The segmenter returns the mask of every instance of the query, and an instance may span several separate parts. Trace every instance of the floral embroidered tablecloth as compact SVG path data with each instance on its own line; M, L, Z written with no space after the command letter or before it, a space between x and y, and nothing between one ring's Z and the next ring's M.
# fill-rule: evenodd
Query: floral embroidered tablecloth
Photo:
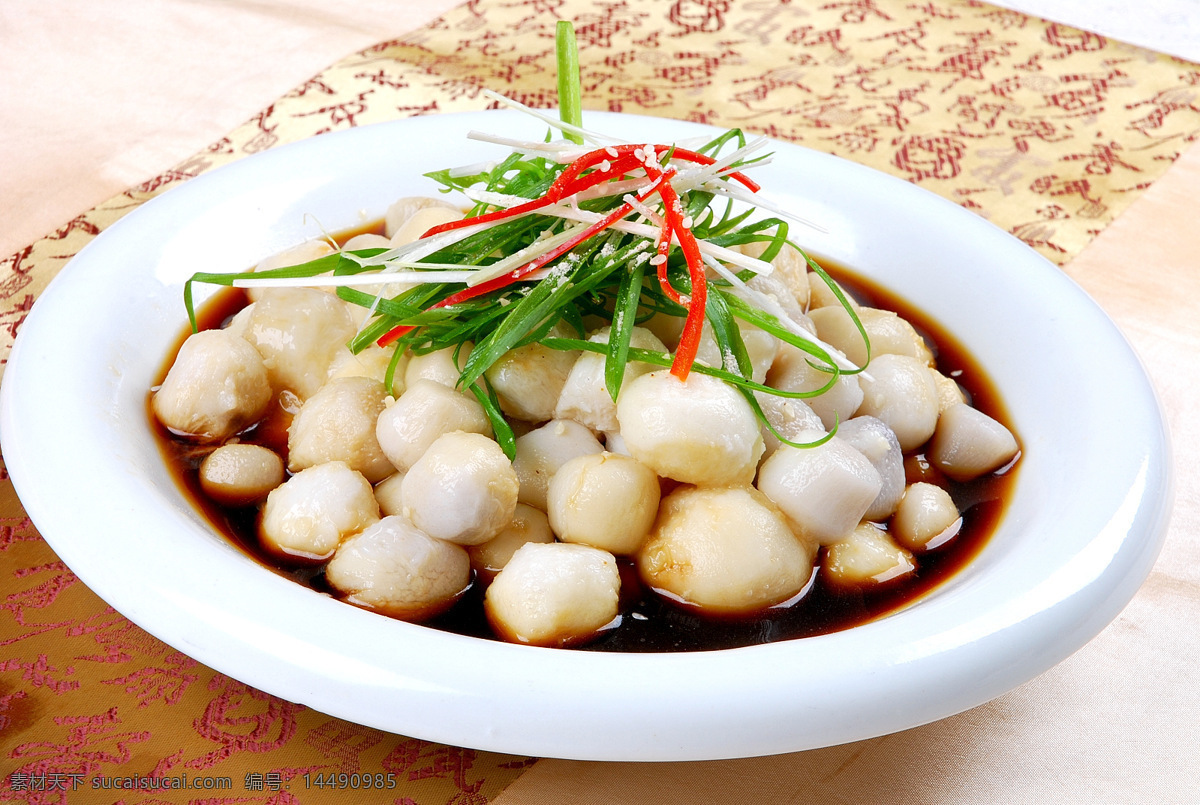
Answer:
M585 108L662 116L744 129L842 156L914 182L982 215L1059 264L1066 264L1164 173L1200 133L1200 67L976 1L958 0L471 0L424 28L350 56L306 81L219 141L175 168L76 217L53 233L0 262L0 358L5 357L25 315L52 277L84 245L129 210L195 175L280 144L339 129L402 117L489 108L481 89L490 87L531 106L555 106L554 25L559 18L573 20L580 43ZM0 802L213 802L284 803L333 800L342 795L337 775L371 775L384 786L352 802L481 803L495 798L536 760L433 744L354 725L262 693L206 668L141 631L93 595L41 540L3 473L0 490ZM148 785L186 785L187 790L149 790Z

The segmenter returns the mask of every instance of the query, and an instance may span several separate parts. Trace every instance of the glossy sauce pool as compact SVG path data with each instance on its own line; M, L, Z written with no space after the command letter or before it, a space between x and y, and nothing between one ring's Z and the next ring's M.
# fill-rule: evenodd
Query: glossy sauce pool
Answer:
M810 636L847 629L897 611L922 598L963 569L980 552L1002 517L1017 473L1012 469L965 483L953 483L929 466L919 449L907 455L905 464L908 483L923 480L939 483L949 490L964 519L959 534L937 549L916 554L916 572L866 590L842 590L826 583L823 573L816 572L806 592L792 603L749 617L721 617L701 615L670 602L645 588L631 562L620 559L622 581L619 626L609 629L580 650L639 652L715 650ZM152 415L147 395L147 417L174 478L191 501L226 538L259 563L277 573L323 593L333 595L320 568L284 566L260 548L256 534L257 508L226 508L211 501L199 488L198 467L212 447L201 448L172 436ZM894 295L833 265L825 268L863 304L895 311L922 333L935 355L939 370L959 383L974 406L1006 425L1009 421L996 390L971 356L922 312ZM468 591L452 609L425 624L431 627L487 639L495 639L483 612L482 600L487 581L477 575ZM287 430L292 415L276 404L266 419L240 436L239 441L267 445L286 458ZM200 329L219 327L247 303L243 292L229 289L219 293L197 313ZM161 382L188 332L180 333L157 377Z

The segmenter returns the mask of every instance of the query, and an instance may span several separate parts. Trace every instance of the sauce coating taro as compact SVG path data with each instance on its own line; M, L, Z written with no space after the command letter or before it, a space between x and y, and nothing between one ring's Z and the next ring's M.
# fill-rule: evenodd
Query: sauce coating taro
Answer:
M753 616L726 617L700 613L647 589L630 559L620 558L621 589L619 626L602 631L597 638L579 647L584 650L635 652L716 650L811 636L845 629L880 618L921 598L963 569L986 543L1001 518L1014 482L1015 471L1007 469L962 484L945 477L924 458L924 446L905 454L906 483L929 481L947 489L961 514L963 522L958 534L941 546L918 554L916 572L864 589L831 585L821 569L826 548L822 548L812 579L797 597ZM148 404L147 416L170 469L185 494L221 534L260 564L316 591L333 595L321 567L287 566L276 561L260 546L257 534L258 509L228 507L217 504L201 491L199 466L211 449L177 438L157 421ZM840 267L825 265L834 278L863 305L894 311L914 326L935 354L939 371L958 382L972 405L1002 423L1007 419L997 392L973 358L930 319L883 288L865 282ZM425 623L429 627L487 639L496 639L484 613L483 596L487 581L476 574L470 587L452 608ZM275 403L266 418L240 435L238 441L266 446L286 458L291 413ZM219 327L248 303L244 292L231 289L219 293L197 313L200 329ZM187 333L182 333L158 376L164 377ZM664 495L673 483L664 480Z

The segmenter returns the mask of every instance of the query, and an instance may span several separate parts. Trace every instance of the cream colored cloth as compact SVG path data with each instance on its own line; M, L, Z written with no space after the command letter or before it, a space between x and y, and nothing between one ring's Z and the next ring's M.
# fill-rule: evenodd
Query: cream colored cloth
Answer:
M351 52L419 28L461 0L126 0L98 3L81 0L6 0L0 4L0 184L0 255L5 256L59 227L75 215L175 165L218 139L304 80Z

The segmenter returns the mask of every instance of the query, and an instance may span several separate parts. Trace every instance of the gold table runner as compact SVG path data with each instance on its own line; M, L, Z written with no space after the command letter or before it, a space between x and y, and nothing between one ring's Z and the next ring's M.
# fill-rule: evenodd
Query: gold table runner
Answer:
M558 18L574 19L581 45L586 107L671 117L744 128L843 156L916 182L990 219L1060 264L1067 264L1162 175L1200 133L1199 70L1195 65L975 2L726 0L585 2L581 0L473 0L419 31L348 57L301 85L223 139L165 174L110 200L0 263L0 357L5 356L27 310L62 265L95 235L138 204L195 175L264 149L331 130L405 116L487 108L480 87L494 88L531 105L554 106L553 25ZM487 802L524 773L533 760L432 744L359 727L261 693L214 672L151 638L105 606L49 550L25 515L5 477L0 485L0 758L0 801L61 801L35 785L140 775L229 778L237 802L285 802L335 794L302 790L304 773L394 773L399 802ZM197 793L155 792L128 801L193 801ZM829 753L864 751L856 744Z
M1200 648L1200 526L1200 468L1192 457L1200 439L1200 324L1198 320L1200 232L1193 224L1200 178L1200 147L1193 146L1153 187L1065 268L1119 323L1141 355L1161 395L1176 448L1176 505L1164 552L1141 590L1117 620L1074 656L1025 685L975 709L924 726L870 740L789 755L696 763L590 763L542 759L504 791L493 805L684 805L743 802L801 805L1046 805L1169 803L1191 805L1200 789L1197 725L1200 696L1195 670Z

